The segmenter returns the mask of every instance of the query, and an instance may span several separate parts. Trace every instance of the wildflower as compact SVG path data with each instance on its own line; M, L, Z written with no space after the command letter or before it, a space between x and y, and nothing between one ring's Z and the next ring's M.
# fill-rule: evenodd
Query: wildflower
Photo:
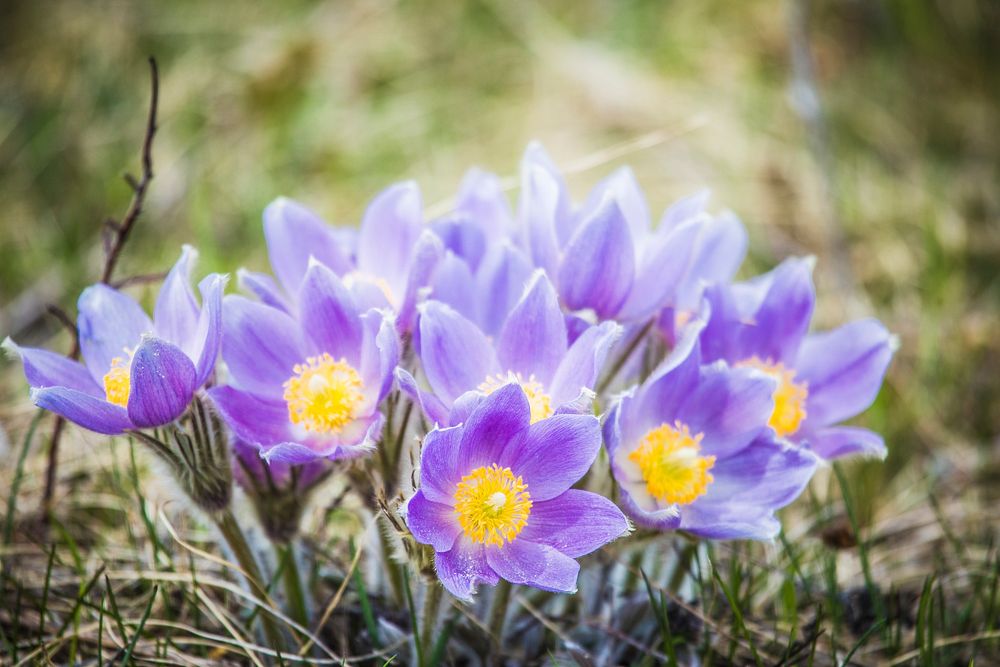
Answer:
M441 424L458 423L474 396L463 397L468 391L480 395L489 394L513 379L522 387L531 405L532 420L536 422L560 411L588 411L592 410L593 387L609 350L621 328L612 321L593 326L569 345L566 324L554 289L543 271L537 271L507 318L494 342L473 323L448 306L432 300L423 304L418 325L418 354L432 393L420 392L413 377L403 370L398 373L402 388L419 401L430 418Z
M333 459L363 455L371 450L383 423L379 405L389 391L398 356L398 341L388 311L376 309L361 310L355 297L332 270L315 261L307 269L297 295L297 316L293 317L282 310L235 295L225 298L223 313L223 356L231 375L231 383L212 389L209 395L237 437L259 448L266 459L300 464L319 458Z
M420 471L420 489L407 501L406 522L417 541L433 546L438 577L447 589L458 598L469 600L480 582L495 586L501 579L554 592L575 592L579 565L575 560L626 533L630 526L616 505L596 494L570 488L588 471L600 448L599 420L590 415L561 414L532 424L528 397L517 383L507 384L482 399L462 426L435 429L424 439Z
M226 277L216 274L208 275L199 285L203 303L199 307L190 286L190 272L198 253L187 245L169 273L159 293L152 321L134 299L102 283L87 287L79 297L77 326L83 363L40 349L19 347L8 338L3 346L21 357L34 403L94 432L111 435L137 429L154 428L173 422L186 411L197 389L208 381L214 368L221 337L221 303Z
M876 397L896 346L896 339L876 319L861 319L829 332L808 334L815 298L811 275L812 259L789 259L767 274L741 284L712 286L705 292L713 312L702 334L702 350L707 361L724 360L732 365L756 368L773 377L777 383L774 393L775 405L768 422L777 437L809 448L825 460L858 453L884 457L886 449L881 436L867 429L837 425L869 408Z
M701 367L697 337L700 327L690 327L673 352L647 381L622 398L606 418L604 436L614 476L619 485L622 507L637 524L660 530L676 529L713 539L755 538L770 539L781 529L773 512L796 498L810 478L818 461L810 452L776 443L765 425L774 405L771 397L776 381L753 368L731 369L721 362Z

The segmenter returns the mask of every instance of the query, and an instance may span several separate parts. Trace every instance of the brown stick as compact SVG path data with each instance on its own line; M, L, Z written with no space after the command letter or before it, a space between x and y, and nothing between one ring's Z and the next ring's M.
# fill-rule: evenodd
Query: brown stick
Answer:
M157 62L150 56L151 98L141 153L142 177L138 181L130 174L125 174L125 179L133 191L133 196L120 223L110 218L104 222L103 229L105 253L105 260L100 282L112 285L112 277L120 255L132 229L142 210L148 186L154 176L152 166L152 146L157 127L157 116L159 96L159 79ZM64 417L57 416L50 440L42 506L45 519L49 518L55 489L59 447L65 424ZM75 360L79 357L80 349L76 328L66 313L57 307L49 306L49 312L74 332L74 342L70 357ZM129 283L131 279L125 279L122 284ZM140 277L140 282L147 277Z

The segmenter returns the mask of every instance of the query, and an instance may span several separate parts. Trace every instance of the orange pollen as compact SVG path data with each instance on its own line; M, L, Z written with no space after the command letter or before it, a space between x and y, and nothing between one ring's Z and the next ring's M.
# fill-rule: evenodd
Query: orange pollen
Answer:
M716 460L715 456L700 456L701 433L692 436L687 426L678 421L673 425L663 424L647 432L636 449L629 455L629 459L638 466L650 494L662 502L669 504L689 504L705 493L714 479L709 472Z
M772 395L775 405L774 409L768 421L768 424L780 438L796 433L807 414L805 406L808 395L808 387L806 382L794 382L795 369L786 368L781 362L773 363L769 360L765 362L755 356L749 359L739 362L735 366L752 368L762 371L776 380L778 384Z
M127 407L130 391L130 368L134 350L125 347L124 351L126 356L122 357L114 357L111 362L111 366L108 372L103 376L103 383L107 402L123 407Z
M295 374L284 383L284 399L288 405L289 420L294 424L301 425L308 431L324 434L336 434L355 419L355 411L364 398L362 391L363 386L357 371L343 359L335 360L327 352L319 356L307 358L306 363L296 365L293 370Z
M520 476L515 477L510 468L493 465L479 467L463 477L454 494L455 508L459 522L466 536L476 543L500 546L515 539L527 523L532 505L527 487Z

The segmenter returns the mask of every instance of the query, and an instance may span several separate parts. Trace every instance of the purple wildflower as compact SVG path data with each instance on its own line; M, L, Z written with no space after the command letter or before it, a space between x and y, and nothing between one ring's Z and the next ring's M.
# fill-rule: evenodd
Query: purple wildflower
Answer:
M771 397L776 381L754 369L730 369L723 362L701 367L697 335L700 327L690 327L683 340L650 378L614 406L605 423L604 436L614 476L619 484L622 506L637 524L660 530L684 530L703 537L718 539L752 538L769 540L781 529L773 512L798 497L817 465L817 457L804 450L775 443L766 425L774 404Z
M420 488L405 507L408 526L418 542L433 546L438 577L447 589L458 598L469 599L480 583L496 585L500 579L557 592L575 592L579 564L574 560L625 534L630 526L616 505L596 494L570 488L588 471L600 448L599 420L590 415L558 415L532 424L529 401L520 387L512 382L482 399L462 426L435 429L424 439L420 471Z
M211 273L198 284L203 303L199 307L190 286L190 271L198 253L187 245L160 290L152 321L134 299L102 283L87 287L79 297L77 325L83 364L42 349L19 347L8 338L3 346L21 357L34 403L90 430L111 436L130 430L157 427L173 421L184 413L198 388L206 384L214 369L221 338L221 301L227 277Z
M832 459L852 454L885 456L883 437L867 429L836 425L866 410L876 398L896 345L895 338L876 319L864 319L849 323L829 332L808 334L815 298L811 274L813 260L788 259L770 272L745 283L712 286L705 293L713 311L702 336L702 350L707 361L722 359L736 366L750 366L770 374L778 383L774 393L775 406L768 422L778 437L808 447L824 459Z
M401 387L420 402L429 417L439 424L458 423L474 397L466 393L489 394L513 379L521 385L531 405L532 422L562 411L584 412L592 410L593 388L609 349L619 335L620 326L610 321L589 328L569 346L566 323L553 287L543 271L537 271L507 318L494 342L476 325L448 306L433 300L422 305L416 338L419 357L432 394L421 392L408 372L399 370Z
M297 296L297 318L279 309L238 296L227 296L223 307L223 356L232 378L230 385L213 388L209 395L237 437L261 449L264 459L301 464L319 458L333 459L363 455L372 449L384 421L378 407L390 389L398 357L398 341L389 312L377 309L361 310L354 295L332 270L314 260L303 276Z

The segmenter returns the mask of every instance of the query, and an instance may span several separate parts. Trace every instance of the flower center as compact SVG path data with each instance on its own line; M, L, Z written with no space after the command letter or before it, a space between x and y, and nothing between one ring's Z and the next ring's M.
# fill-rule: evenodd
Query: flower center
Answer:
M354 419L354 411L363 400L362 383L358 374L344 359L334 360L327 352L319 356L307 358L306 364L297 364L294 368L295 374L284 383L284 399L287 403L290 421L294 424L301 425L308 431L325 434L337 434Z
M521 387L525 394L530 406L530 415L532 424L549 417L554 413L551 398L545 391L541 383L536 380L534 375L530 375L526 381L520 373L511 373L506 375L500 374L489 376L479 385L478 390L488 395L512 381L516 381Z
M510 468L493 465L485 467L479 467L463 477L456 490L454 497L459 522L466 535L475 542L500 546L515 539L526 524L532 505L527 487L520 476L515 477Z
M107 402L123 407L127 407L130 391L130 370L132 358L135 351L125 348L126 357L114 357L111 362L111 366L108 372L103 376L103 383Z
M774 409L769 419L768 424L780 438L796 433L806 416L805 404L808 396L808 388L806 382L794 382L795 370L787 368L781 363L764 362L755 356L749 359L739 362L735 366L752 368L762 371L776 380L779 383L772 396L775 403Z
M629 459L637 464L650 494L662 502L670 504L689 504L707 491L707 487L715 478L708 472L714 465L716 456L700 456L701 433L692 436L687 426L678 421L672 426L664 424L649 431L640 442L638 448L629 455Z

